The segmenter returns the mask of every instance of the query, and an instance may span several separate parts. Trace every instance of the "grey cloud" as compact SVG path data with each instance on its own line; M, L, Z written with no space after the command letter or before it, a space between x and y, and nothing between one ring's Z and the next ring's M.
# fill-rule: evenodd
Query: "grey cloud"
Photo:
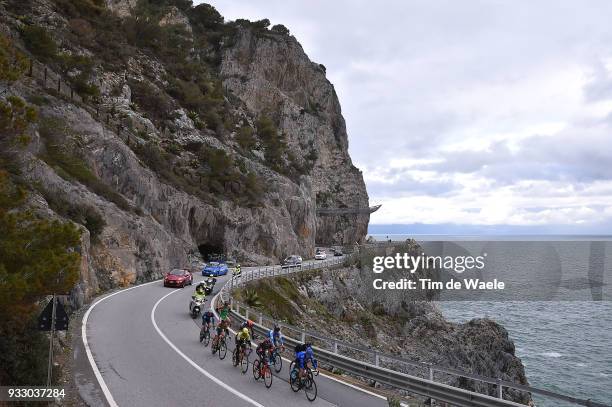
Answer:
M612 115L599 121L581 111L603 100L612 100L612 76L603 62L612 58L612 25L608 22L612 11L612 1L598 0L588 2L548 0L524 3L518 8L514 2L400 1L326 0L234 0L230 1L211 1L228 18L270 19L273 24L282 23L290 29L313 60L324 64L339 96L348 129L351 156L356 163L366 169L367 184L372 196L403 196L413 194L452 196L460 187L454 179L471 173L492 180L492 189L528 180L564 181L577 191L597 181L612 179L612 142ZM556 135L534 136L518 142L518 151L503 142L491 145L487 152L444 153L449 143L460 143L474 128L485 138L530 128L543 122L563 122L568 128ZM410 170L400 170L391 185L368 178L367 169L380 168L393 158L440 158L443 163L422 165L416 169L437 172L444 181L425 185L410 177ZM574 95L567 96L562 90L576 84L560 82L539 89L540 82L569 71L587 74L587 82L581 90L582 101L576 102ZM568 103L584 104L567 110Z

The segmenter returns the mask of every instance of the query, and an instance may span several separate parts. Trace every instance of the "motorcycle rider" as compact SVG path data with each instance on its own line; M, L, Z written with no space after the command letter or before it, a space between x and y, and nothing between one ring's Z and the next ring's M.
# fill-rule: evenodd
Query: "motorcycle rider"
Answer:
M235 276L240 276L241 274L241 266L240 264L236 264L235 270L234 273Z
M201 283L196 286L196 287L194 295L191 297L195 300L199 300L200 299L205 300L206 294L205 295L204 285L205 284Z
M196 304L196 302L200 301L204 302L206 298L206 295L204 290L202 284L198 284L195 291L189 304L189 311L192 312L192 310ZM193 317L195 318L195 313Z

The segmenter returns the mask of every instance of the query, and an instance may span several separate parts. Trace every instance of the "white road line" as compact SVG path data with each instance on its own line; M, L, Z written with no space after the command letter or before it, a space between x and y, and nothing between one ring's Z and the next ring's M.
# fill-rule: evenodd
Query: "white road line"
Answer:
M100 303L118 294L151 284L159 282L161 280L156 280L151 282L121 290L101 298L91 305L84 315L82 322L82 328L81 332L82 336L82 340L85 348L86 354L95 376L110 407L118 407L108 387L105 382L95 361L87 339L87 334L86 329L89 316L92 310Z
M155 320L155 312L158 306L164 299L180 290L175 290L165 295L156 302L151 312L151 321L154 327L163 340L176 352L185 360L197 370L219 385L240 398L256 407L264 407L264 406L220 380L204 369L186 355L168 339L158 326Z

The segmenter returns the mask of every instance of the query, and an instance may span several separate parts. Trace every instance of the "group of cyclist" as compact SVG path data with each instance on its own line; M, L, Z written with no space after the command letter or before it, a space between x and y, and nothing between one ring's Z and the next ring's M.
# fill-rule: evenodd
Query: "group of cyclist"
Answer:
M262 363L267 356L269 365L274 363L274 353L276 349L284 350L284 338L282 334L280 326L275 324L274 326L256 347L256 354ZM294 361L296 366L299 370L299 377L303 379L306 375L306 366L310 363L316 373L318 370L318 364L313 351L312 344L308 343L296 345L294 352ZM252 348L251 340L255 338L254 331L254 322L251 320L246 320L241 325L234 338L237 349L244 354L247 348ZM216 334L212 341L213 348L217 347L219 340L223 337L229 337L229 330L231 323L229 315L229 304L224 302L223 306L217 309L219 316L219 322L216 327ZM214 328L217 321L214 312L208 310L202 314L202 331L210 330L211 326Z

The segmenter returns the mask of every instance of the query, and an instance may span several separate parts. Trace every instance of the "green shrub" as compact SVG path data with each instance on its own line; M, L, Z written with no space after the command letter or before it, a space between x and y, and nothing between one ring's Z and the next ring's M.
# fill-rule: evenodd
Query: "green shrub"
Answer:
M174 107L171 100L162 92L147 82L131 80L128 83L132 92L132 100L146 113L148 118L154 122L159 124L162 121L167 119L169 112L173 111Z
M24 147L29 143L30 139L29 132L32 126L37 120L38 114L36 110L33 106L27 104L23 99L12 95L7 97L5 101L0 100L0 169L4 169L13 174L18 174L20 171L20 155L16 150Z
M25 44L29 51L44 62L49 62L53 60L57 57L57 46L55 42L47 31L47 30L39 26L32 25L23 27L21 31L21 34Z
M258 134L264 145L264 153L267 164L273 169L278 172L285 173L285 169L283 163L283 155L286 150L286 145L283 136L279 134L275 124L268 116L261 116L258 120L256 124Z
M96 97L100 95L100 90L97 86L89 82L87 78L83 75L79 75L74 78L71 82L73 88L75 92L82 96Z
M79 17L91 19L95 19L103 17L107 17L106 0L53 0L56 5L63 15L74 18L79 18Z
M42 194L50 208L58 214L84 226L88 229L92 241L97 241L106 224L105 220L99 212L91 206L85 205L78 205L73 202L68 200L61 192L49 190L39 185L37 190Z
M252 23L252 26L254 29L263 30L267 29L270 25L270 23L269 19L261 19L263 20L259 20Z
M132 17L131 16L123 19L122 28L128 43L128 44L144 48L150 48L154 50L159 50L161 46L163 32L161 27L156 23L149 19Z
M13 82L21 78L26 71L28 66L28 62L23 53L17 50L14 45L12 40L1 34L0 35L0 81L5 81L9 83Z
M271 30L285 35L289 35L290 33L289 29L285 26L281 24L277 24L277 25L272 26Z
M218 29L224 22L224 19L218 11L214 7L209 4L200 4L188 11L188 15L191 23L194 28L200 31L206 31Z
M253 129L249 126L243 126L239 131L236 137L236 140L240 146L244 151L249 151L253 149L256 145L256 141L253 135Z

